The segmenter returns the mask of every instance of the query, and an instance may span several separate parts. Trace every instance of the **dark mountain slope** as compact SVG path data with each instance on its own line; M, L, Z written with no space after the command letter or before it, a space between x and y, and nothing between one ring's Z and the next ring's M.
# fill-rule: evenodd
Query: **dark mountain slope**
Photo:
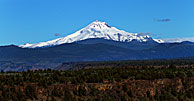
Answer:
M65 44L53 47L46 48L26 49L28 48L25 49L14 46L10 46L2 47L0 48L0 52L1 58L0 56L0 61L10 61L17 64L18 63L25 63L25 64L30 66L35 69L38 68L51 68L55 67L60 64L64 62L69 62L88 61L100 61L117 60L134 59L138 59L135 57L142 57L138 55L137 56L137 51L129 50L124 48L118 47L111 45L104 44L100 43L96 44L89 44L85 45L74 43L72 44Z
M154 57L152 58L156 58L160 59L162 58L166 59L173 58L178 58L189 57L194 56L194 47L191 43L191 45L183 43L163 43L165 44L161 44L152 48L146 51L149 51L151 55L152 54Z
M21 48L13 45L7 46L1 46L0 49L0 61L9 61L16 65L19 64L24 64L29 67L33 69L46 68L53 68L65 62L73 62L94 61L109 61L126 60L130 60L163 59L172 59L181 58L194 57L194 45L191 43L186 42L180 43L168 43L160 44L156 45L156 44L151 42L149 43L142 43L142 44L132 41L134 42L128 43L124 43L99 39L96 39L92 40L86 40L74 43L68 44L64 44L52 47L42 48ZM0 66L0 68L6 68L4 64L4 67Z
M110 40L100 39L101 38L97 38L95 39L88 39L81 41L80 41L76 43L83 44L91 44L102 43L112 45L119 47L125 48L133 50L139 50L148 49L158 45L160 44L152 40L150 40L145 42L141 42L133 40L134 41L128 42L122 42Z

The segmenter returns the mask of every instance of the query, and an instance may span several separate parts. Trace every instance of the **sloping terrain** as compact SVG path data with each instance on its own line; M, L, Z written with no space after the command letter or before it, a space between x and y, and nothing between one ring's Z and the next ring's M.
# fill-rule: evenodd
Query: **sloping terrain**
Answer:
M10 46L4 46L0 47L0 61L9 61L16 64L20 63L25 64L30 68L32 69L45 68L54 68L59 65L65 62L72 62L93 61L100 61L133 60L139 60L160 59L171 59L182 58L193 57L194 55L194 46L193 44L183 43L167 43L159 44L151 42L143 43L137 42L133 42L123 43L109 40L101 39L95 39L93 40L85 40L78 42L59 45L51 47L43 48L21 48L17 46L12 45ZM2 67L0 68L4 68L6 67Z

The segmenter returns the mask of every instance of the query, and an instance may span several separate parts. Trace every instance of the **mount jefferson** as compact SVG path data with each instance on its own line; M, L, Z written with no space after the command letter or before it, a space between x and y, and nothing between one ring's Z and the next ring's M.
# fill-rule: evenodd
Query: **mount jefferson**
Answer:
M153 39L148 35L143 35L136 33L131 33L121 30L118 29L109 25L105 22L102 22L97 20L93 22L86 27L76 32L65 37L60 38L53 40L45 42L42 42L33 44L27 43L23 45L18 46L24 48L35 48L46 47L59 45L67 43L71 43L93 38L94 39L99 38L103 39L116 41L123 42L128 42L135 41L142 42L153 41L157 43L163 43L164 41L160 39Z

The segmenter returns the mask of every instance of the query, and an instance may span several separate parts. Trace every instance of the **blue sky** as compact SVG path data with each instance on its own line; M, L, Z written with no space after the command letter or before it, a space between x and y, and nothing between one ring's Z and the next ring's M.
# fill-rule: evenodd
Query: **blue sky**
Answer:
M15 45L23 44L27 42L34 43L45 41L68 35L86 26L90 23L96 20L105 21L110 25L129 32L146 32L153 33L153 37L158 38L175 38L194 37L194 0L94 0L31 0L0 0L0 45L17 44ZM54 36L55 32L61 34L61 36Z

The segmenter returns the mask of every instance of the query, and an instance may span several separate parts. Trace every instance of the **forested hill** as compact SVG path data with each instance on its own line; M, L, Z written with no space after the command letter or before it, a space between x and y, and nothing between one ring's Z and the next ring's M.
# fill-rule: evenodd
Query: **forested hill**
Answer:
M151 67L155 67L157 66L159 68L163 67L167 67L176 65L178 67L185 67L194 66L194 58L191 57L190 59L178 59L162 60L133 60L117 61L109 61L95 62L97 61L89 62L70 62L64 63L55 68L55 70L77 70L87 68L98 68L115 67L119 68L126 67L146 67L144 66Z
M82 41L71 43L58 45L56 46L40 48L23 48L12 45L8 46L0 46L0 61L7 61L12 62L12 63L17 65L22 63L26 65L28 70L29 69L33 70L36 69L46 69L51 68L53 69L59 65L66 62L77 62L98 61L110 61L133 60L141 60L164 59L180 59L184 58L193 57L194 55L194 44L192 43L184 43L186 42L178 43L160 43L162 44L151 42L147 42L143 43L137 42L131 41L133 42L117 42L109 40L99 39L88 40L90 39ZM0 67L1 70L12 71L18 71L22 70L20 65L19 69L16 66L16 68L12 65L8 65L9 68L5 67L5 65L2 67ZM26 68L23 69L26 70Z

